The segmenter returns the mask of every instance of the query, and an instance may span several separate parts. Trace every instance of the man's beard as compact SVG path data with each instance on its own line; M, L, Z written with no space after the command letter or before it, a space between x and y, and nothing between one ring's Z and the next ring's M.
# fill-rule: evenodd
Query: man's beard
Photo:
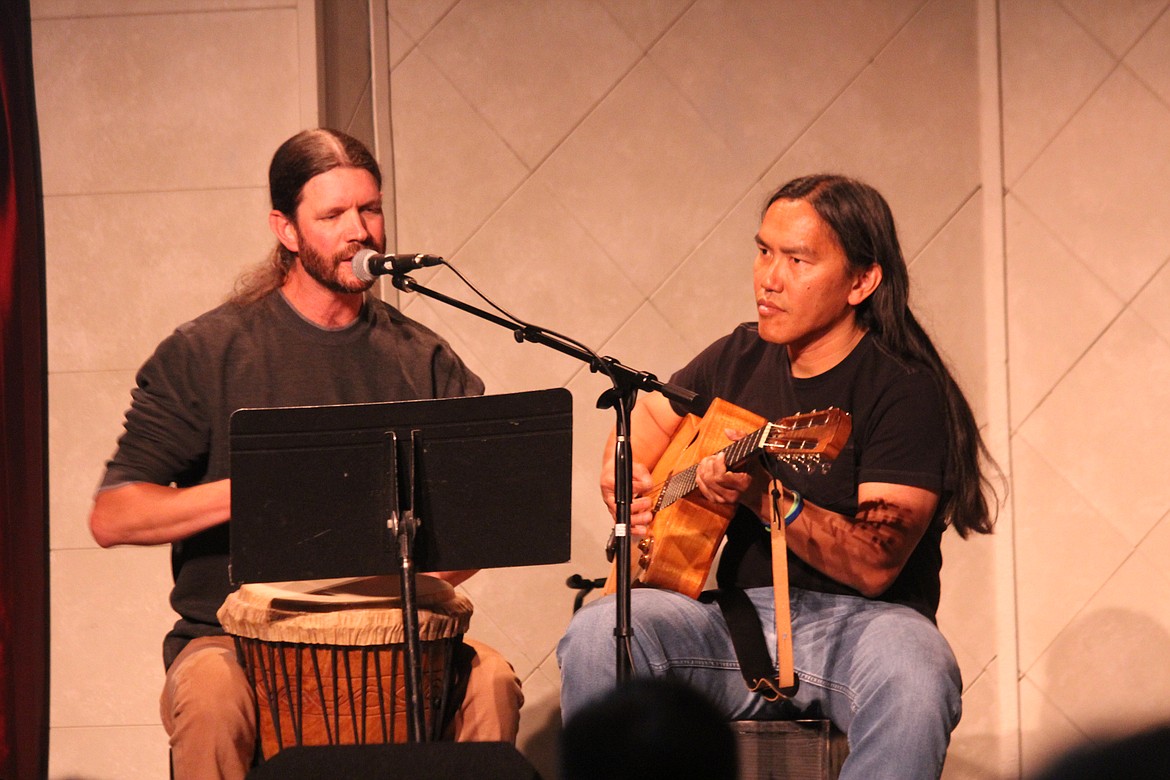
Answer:
M330 291L343 294L360 293L369 289L372 285L372 281L366 282L353 277L347 281L341 279L338 272L341 262L351 259L356 249L348 248L327 257L318 253L300 236L298 257L302 266L308 275Z

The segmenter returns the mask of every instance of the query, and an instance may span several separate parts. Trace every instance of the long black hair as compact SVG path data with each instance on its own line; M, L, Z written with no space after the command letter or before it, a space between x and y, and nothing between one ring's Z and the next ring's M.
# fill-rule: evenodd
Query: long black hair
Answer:
M305 185L313 177L339 167L361 168L369 172L381 188L381 171L375 158L362 142L340 131L327 128L304 130L286 140L276 151L270 164L268 176L272 207L294 223ZM295 255L278 241L268 258L242 275L236 284L232 300L239 303L255 301L282 286L295 260Z
M858 324L873 334L879 347L904 364L921 367L932 375L946 399L948 438L945 486L940 514L964 538L970 533L991 533L994 522L986 495L996 496L982 466L996 467L978 429L971 407L925 330L920 325L909 308L909 273L898 239L892 213L883 195L864 183L840 175L820 174L796 178L775 191L768 199L763 212L778 200L801 200L809 203L833 230L853 271L860 272L877 262L883 274L878 288L855 309Z

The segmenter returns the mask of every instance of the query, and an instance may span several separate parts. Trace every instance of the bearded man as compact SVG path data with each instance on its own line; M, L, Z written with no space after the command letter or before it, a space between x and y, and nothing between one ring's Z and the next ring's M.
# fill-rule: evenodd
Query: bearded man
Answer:
M170 738L175 778L244 778L254 759L256 739L255 704L250 686L216 614L233 587L228 572L230 512L229 417L239 408L325 405L429 399L482 394L484 386L441 337L367 292L372 284L356 277L351 266L354 254L364 248L385 251L380 169L370 152L357 140L332 129L299 132L279 147L268 170L272 207L268 223L278 242L267 262L243 275L230 301L181 326L161 343L139 371L122 437L101 481L90 520L91 533L101 546L171 544L174 585L170 602L180 617L163 642L167 675L161 699L161 716ZM467 640L474 652L466 694L453 722L457 741L515 741L523 698L513 669L495 650ZM463 571L436 574L455 586L475 572Z

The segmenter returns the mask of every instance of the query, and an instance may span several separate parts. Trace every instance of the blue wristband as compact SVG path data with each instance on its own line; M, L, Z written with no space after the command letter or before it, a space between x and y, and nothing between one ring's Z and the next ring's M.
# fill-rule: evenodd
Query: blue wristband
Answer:
M792 503L783 517L784 526L788 526L799 517L804 507L804 501L800 493L796 491L792 491Z

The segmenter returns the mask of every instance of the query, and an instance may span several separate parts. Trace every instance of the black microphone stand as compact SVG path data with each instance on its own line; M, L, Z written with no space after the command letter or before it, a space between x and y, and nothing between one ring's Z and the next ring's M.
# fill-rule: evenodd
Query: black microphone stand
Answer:
M631 556L630 521L633 496L633 470L630 428L631 413L639 390L656 391L689 407L698 399L697 394L684 388L660 381L652 374L627 367L611 357L602 357L558 335L534 326L515 322L423 286L407 274L391 272L393 287L407 293L417 293L449 305L511 330L516 341L541 344L586 363L592 372L605 373L614 385L598 398L597 408L613 408L616 414L615 471L615 501L616 509L614 535L616 578L616 614L614 631L616 646L616 679L619 684L629 679L632 672L629 644L631 633Z

